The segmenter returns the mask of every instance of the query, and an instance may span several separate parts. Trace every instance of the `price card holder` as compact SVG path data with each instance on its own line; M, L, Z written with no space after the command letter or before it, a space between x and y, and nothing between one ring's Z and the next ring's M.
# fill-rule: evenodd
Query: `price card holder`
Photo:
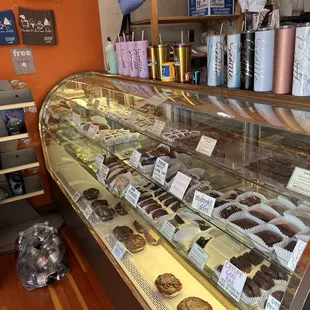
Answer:
M186 190L187 190L188 186L191 181L191 178L180 172L178 172L171 186L169 191L173 194L178 198L182 200Z
M165 122L158 120L156 120L153 128L152 133L157 136L161 136L161 134L166 124Z
M94 139L95 136L99 130L99 127L96 125L90 125L89 129L88 130L87 134L90 138Z
M100 183L104 185L105 185L105 181L108 175L110 169L106 166L103 163L97 175L97 178Z
M204 270L204 268L206 265L207 261L209 257L208 253L207 253L196 243L194 243L188 255L188 257L193 263L195 265L201 270Z
M96 157L94 164L98 169L102 169L101 168L105 160L105 155L100 154L99 153Z
M162 160L163 159L157 158L154 169L153 174L153 178L158 182L163 185L165 184L165 181L169 165L169 164Z
M217 142L217 140L206 136L202 136L196 149L197 152L210 157L212 154Z
M118 261L120 261L123 257L127 250L126 249L121 242L117 241L117 243L115 245L112 250L112 254L114 258Z
M161 228L161 233L167 240L171 242L176 231L176 227L169 221L165 221L162 227Z
M281 305L281 302L280 302L271 295L269 295L266 305L265 310L279 310Z
M294 171L288 183L287 188L293 191L309 197L310 197L310 186L309 188L310 180L310 171L308 170L297 167L295 167Z
M198 191L195 191L195 193L191 207L196 210L210 217L212 217L212 214L216 200L216 199Z
M76 204L77 202L81 197L81 194L77 191L72 195L72 199Z
M89 206L87 206L85 210L83 212L84 215L87 220L88 220L90 216L93 211L93 209Z
M82 125L81 124L81 118L79 114L72 112L72 121L78 126Z
M292 254L290 258L287 266L290 270L294 271L305 249L307 245L307 243L301 240L298 240Z
M134 150L130 158L130 163L136 168L137 168L140 162L140 161L142 154L140 153L136 150Z
M226 260L223 267L222 271L220 275L219 282L218 281L219 286L223 288L226 292L238 302L240 301L240 299L242 292L247 276L243 272Z
M141 194L137 189L130 184L129 185L126 192L125 197L125 198L132 206L136 207Z

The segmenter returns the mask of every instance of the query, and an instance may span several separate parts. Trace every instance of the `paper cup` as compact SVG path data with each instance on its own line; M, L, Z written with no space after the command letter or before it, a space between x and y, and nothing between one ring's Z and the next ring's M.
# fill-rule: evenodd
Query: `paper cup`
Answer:
M289 210L293 210L297 207L294 208L291 204L288 204L277 199L269 199L271 200L264 201L264 204L269 206L279 213L281 215L285 214L283 213Z
M307 226L301 221L297 218L292 218L288 219L283 217L272 220L272 221L269 222L269 224L278 225L282 224L286 225L296 234L302 231L303 231L307 230ZM287 237L289 237L288 235Z
M225 219L221 216L221 212L225 209L230 206L235 206L242 210L238 212L248 212L248 207L237 202L229 202L219 207L214 209L213 213L213 217L217 218L225 224L227 219ZM236 211L234 214L237 213Z
M280 214L276 211L270 207L266 205L261 203L253 206L249 208L249 213L254 216L256 215L251 214L251 211L256 211L260 213L265 214L269 219L270 217L270 221L279 217L280 217Z
M255 192L246 192L240 195L236 198L236 202L242 203L241 202L242 200L253 196L257 197L261 200L261 204L262 203L268 199L263 195L259 193Z

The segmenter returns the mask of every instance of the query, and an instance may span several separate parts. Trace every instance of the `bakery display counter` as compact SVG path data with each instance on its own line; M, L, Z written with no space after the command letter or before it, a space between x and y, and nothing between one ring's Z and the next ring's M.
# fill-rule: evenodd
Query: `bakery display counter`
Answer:
M306 152L308 146L304 135L293 134L286 129L272 129L268 126L240 120L206 111L201 113L161 99L157 96L134 96L118 89L112 92L110 85L120 80L103 80L109 87L96 83L96 75L92 83L87 85L82 75L59 84L49 95L40 114L40 131L45 158L48 170L110 259L119 262L115 265L150 309L180 309L191 306L198 309L212 308L265 309L273 302L283 309L299 309L294 306L303 303L308 295L305 280L308 269L308 248L310 221L310 203L307 197L307 176L298 175L308 171L308 159L304 156L295 157L293 152ZM275 146L278 141L284 147L285 142L290 152L285 153ZM289 139L292 135L296 136L295 142L289 143Z

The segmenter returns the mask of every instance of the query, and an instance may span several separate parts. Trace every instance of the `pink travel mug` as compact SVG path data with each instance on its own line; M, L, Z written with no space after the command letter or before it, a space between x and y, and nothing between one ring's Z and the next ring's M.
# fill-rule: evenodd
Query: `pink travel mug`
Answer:
M148 45L148 41L146 40L142 40L144 41L137 41L138 61L139 77L142 78L149 78L148 59L147 53Z
M128 76L130 75L129 62L128 44L128 42L121 42L121 55L122 71L122 75Z
M137 46L137 42L133 41L129 42L128 43L129 63L130 72L130 76L133 77L139 77L138 64Z
M118 69L119 74L122 75L123 73L122 65L121 56L121 43L119 42L120 43L115 43L117 57Z

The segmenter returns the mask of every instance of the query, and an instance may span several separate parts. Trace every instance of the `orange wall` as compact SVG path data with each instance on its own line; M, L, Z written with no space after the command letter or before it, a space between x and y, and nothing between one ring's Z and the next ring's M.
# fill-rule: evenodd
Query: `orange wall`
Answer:
M38 112L36 115L31 115L26 122L28 130L32 139L32 146L36 148L37 153L40 160L40 174L44 185L45 195L32 198L29 201L34 207L49 204L51 200L46 172L38 133L38 114L43 101L48 92L57 82L70 75L78 72L95 70L102 71L104 66L98 6L98 0L16 0L16 3L22 8L43 10L52 9L58 4L54 11L56 26L57 42L57 46L30 46L33 50L34 59L36 68L36 74L26 75L15 75L13 64L11 60L10 49L24 47L23 44L12 46L0 46L0 80L8 80L17 79L27 83L32 92L35 99ZM11 9L14 5L14 1L4 0L0 0L0 11ZM18 7L14 8L15 21L18 25ZM21 43L21 36L19 31L19 38Z

